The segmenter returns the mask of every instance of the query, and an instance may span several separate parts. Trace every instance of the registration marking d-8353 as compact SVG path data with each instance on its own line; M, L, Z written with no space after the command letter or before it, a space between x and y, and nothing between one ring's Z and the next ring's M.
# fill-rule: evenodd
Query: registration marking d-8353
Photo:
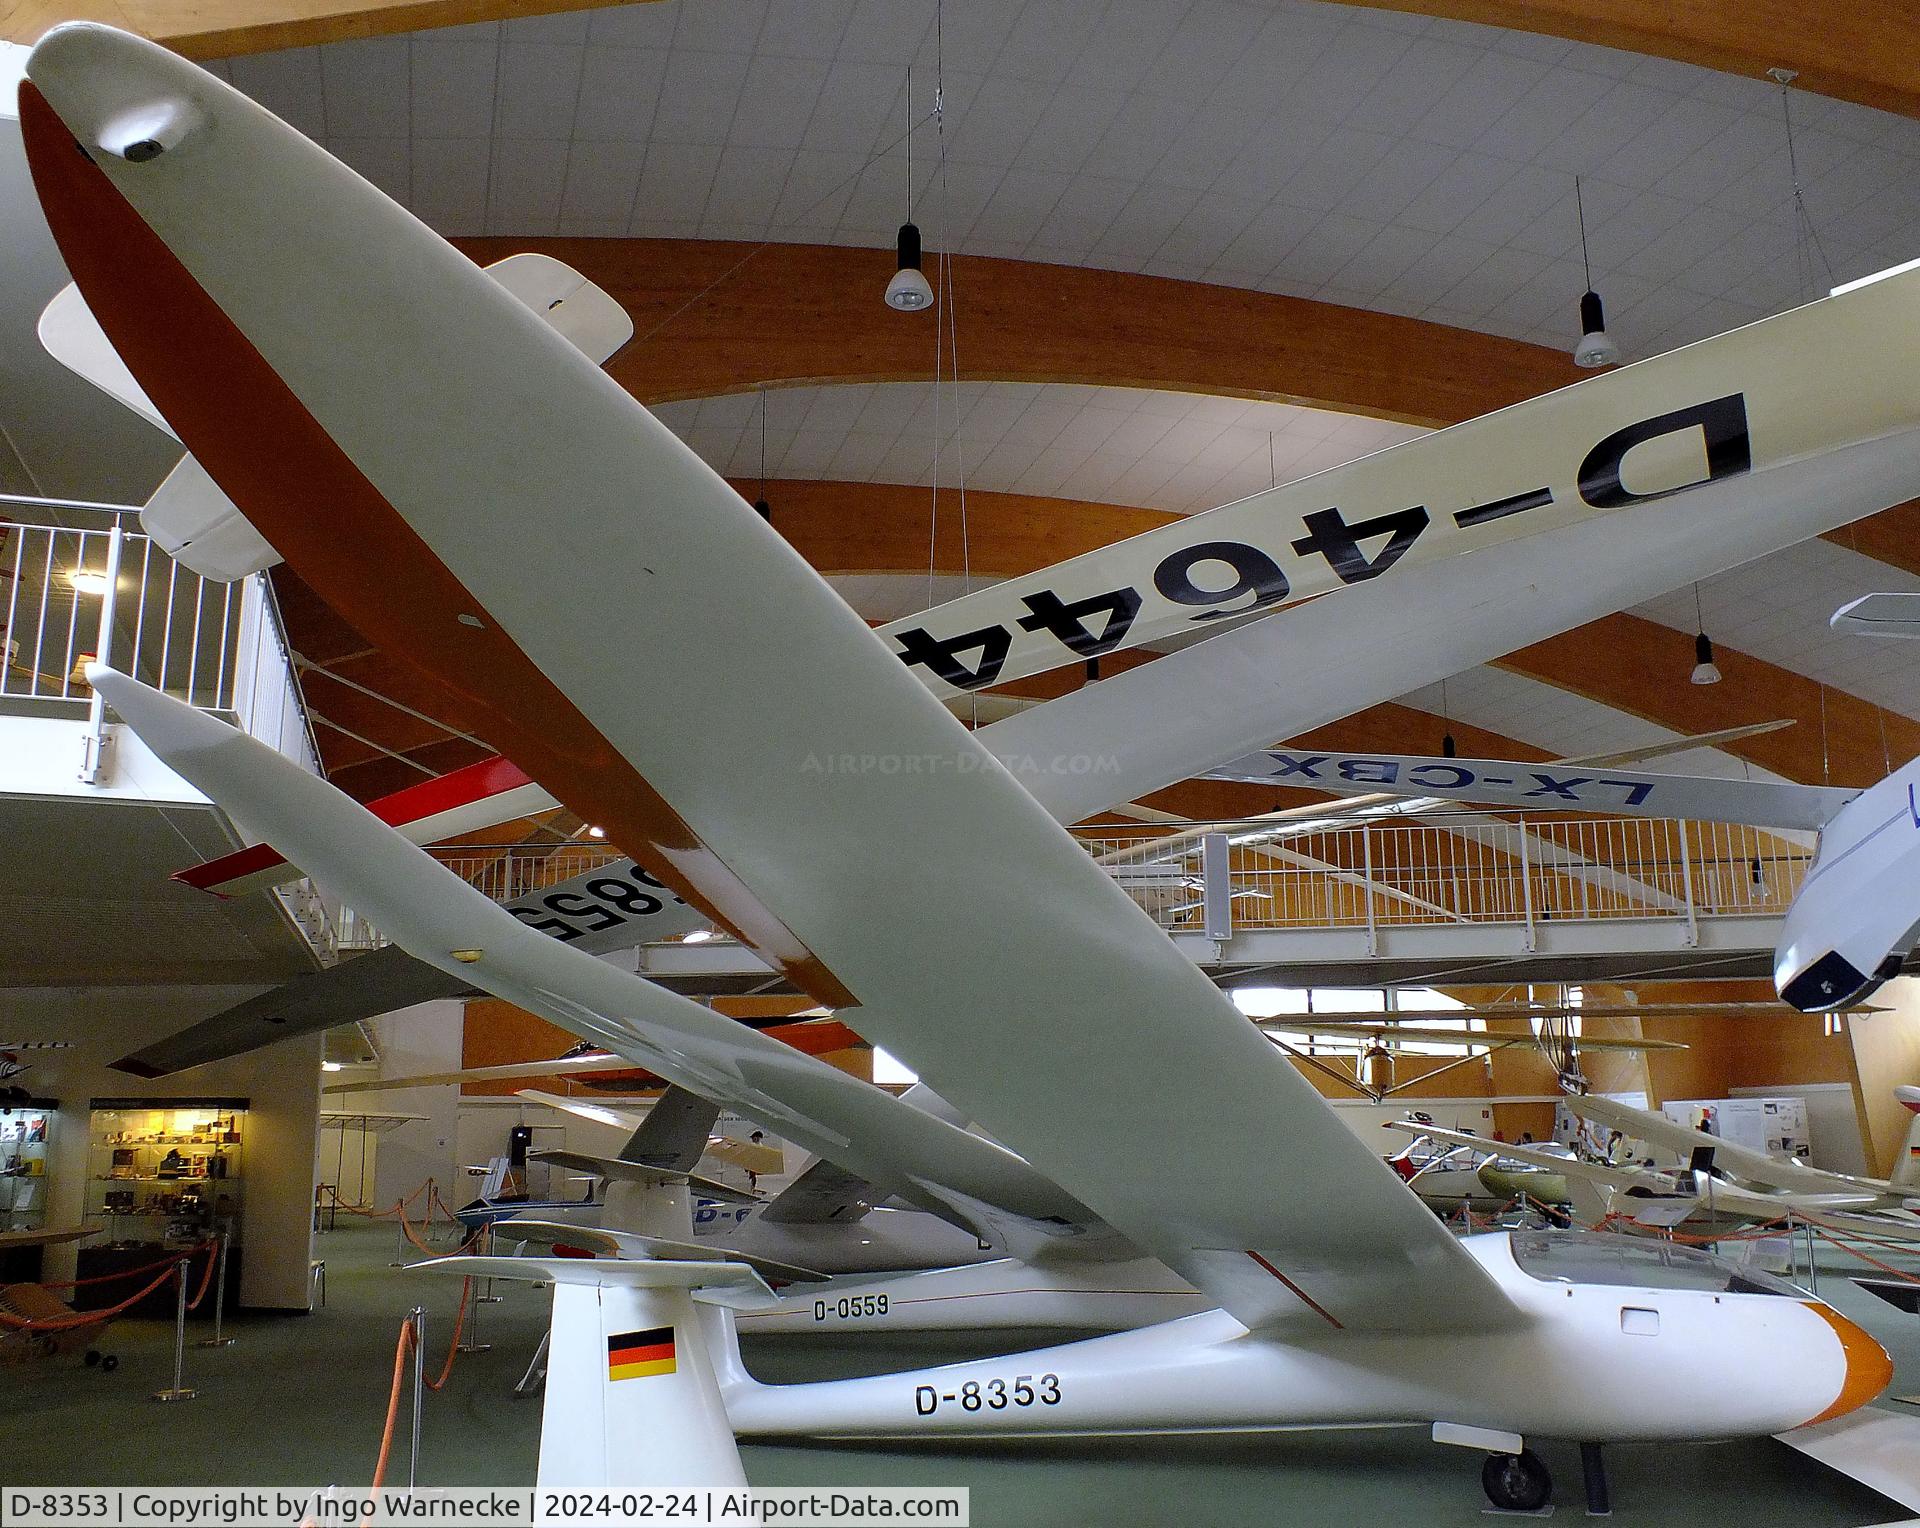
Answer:
M1042 1405L1058 1405L1062 1399L1061 1381L1056 1373L1045 1373L1037 1375L1021 1374L1009 1379L997 1375L984 1381L968 1380L949 1392L932 1385L914 1386L914 1408L918 1416L934 1416L943 1408L957 1407L964 1412L998 1411Z

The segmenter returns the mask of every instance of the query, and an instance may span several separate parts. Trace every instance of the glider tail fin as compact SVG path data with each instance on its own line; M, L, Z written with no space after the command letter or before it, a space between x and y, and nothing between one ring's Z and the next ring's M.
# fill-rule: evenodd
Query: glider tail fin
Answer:
M746 1485L717 1370L744 1378L733 1333L733 1312L696 1302L695 1292L771 1298L754 1273L739 1264L548 1258L455 1257L415 1265L462 1275L552 1282L553 1298L537 1485L570 1489L730 1487Z
M684 1173L695 1170L706 1150L709 1135L720 1113L720 1106L677 1086L669 1087L620 1151L619 1160L670 1169Z

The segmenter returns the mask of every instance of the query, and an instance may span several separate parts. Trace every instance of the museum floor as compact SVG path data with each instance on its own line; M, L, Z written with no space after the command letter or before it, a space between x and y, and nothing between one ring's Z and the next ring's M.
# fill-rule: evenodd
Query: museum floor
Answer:
M171 1324L121 1323L106 1343L123 1361L110 1375L63 1358L4 1371L7 1403L0 1420L0 1474L9 1484L365 1484L377 1450L398 1320L413 1302L428 1305L430 1372L445 1351L454 1285L388 1268L395 1237L385 1226L354 1225L323 1235L316 1253L329 1262L330 1303L309 1317L246 1317L229 1325L240 1341L226 1350L187 1349L187 1380L200 1391L194 1402L162 1408L145 1398L168 1379ZM1031 1524L1222 1525L1422 1523L1427 1528L1484 1521L1477 1455L1434 1445L1412 1430L952 1446L751 1445L742 1452L754 1483L916 1483L971 1486L974 1523L984 1528ZM1862 1525L1902 1518L1896 1506L1769 1440L1711 1446L1610 1448L1616 1521L1645 1524ZM546 1293L502 1286L503 1302L482 1307L480 1336L493 1350L459 1358L446 1391L426 1397L421 1483L531 1483L537 1450L538 1403L510 1395L545 1322ZM872 1372L993 1350L993 1344L791 1338L763 1338L745 1348L748 1364L765 1380L796 1380ZM1821 1289L1894 1352L1896 1393L1920 1392L1920 1322L1846 1284L1833 1269ZM1542 1450L1554 1472L1562 1517L1581 1517L1577 1450L1549 1443ZM405 1419L396 1447L397 1480L405 1481Z

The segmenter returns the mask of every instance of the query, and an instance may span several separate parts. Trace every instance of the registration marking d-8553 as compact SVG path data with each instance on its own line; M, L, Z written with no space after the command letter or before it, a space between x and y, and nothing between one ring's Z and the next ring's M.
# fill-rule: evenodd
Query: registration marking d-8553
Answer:
M997 1375L984 1381L968 1380L949 1392L932 1385L918 1385L914 1390L915 1413L920 1416L934 1416L944 1407L956 1407L967 1412L996 1411L1040 1405L1056 1405L1062 1401L1061 1383L1057 1374L1046 1373L1038 1375L1018 1375L1010 1380Z

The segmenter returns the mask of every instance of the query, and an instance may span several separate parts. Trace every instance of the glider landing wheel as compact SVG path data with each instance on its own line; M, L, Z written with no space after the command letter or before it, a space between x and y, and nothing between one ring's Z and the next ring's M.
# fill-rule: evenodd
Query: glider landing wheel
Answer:
M1495 1454L1488 1456L1483 1466L1482 1481L1486 1494L1494 1507L1506 1511L1535 1512L1550 1501L1552 1485L1550 1474L1542 1460L1530 1449L1517 1454Z
M118 1368L120 1360L117 1355L109 1353L102 1356L100 1366L102 1373L111 1372Z

